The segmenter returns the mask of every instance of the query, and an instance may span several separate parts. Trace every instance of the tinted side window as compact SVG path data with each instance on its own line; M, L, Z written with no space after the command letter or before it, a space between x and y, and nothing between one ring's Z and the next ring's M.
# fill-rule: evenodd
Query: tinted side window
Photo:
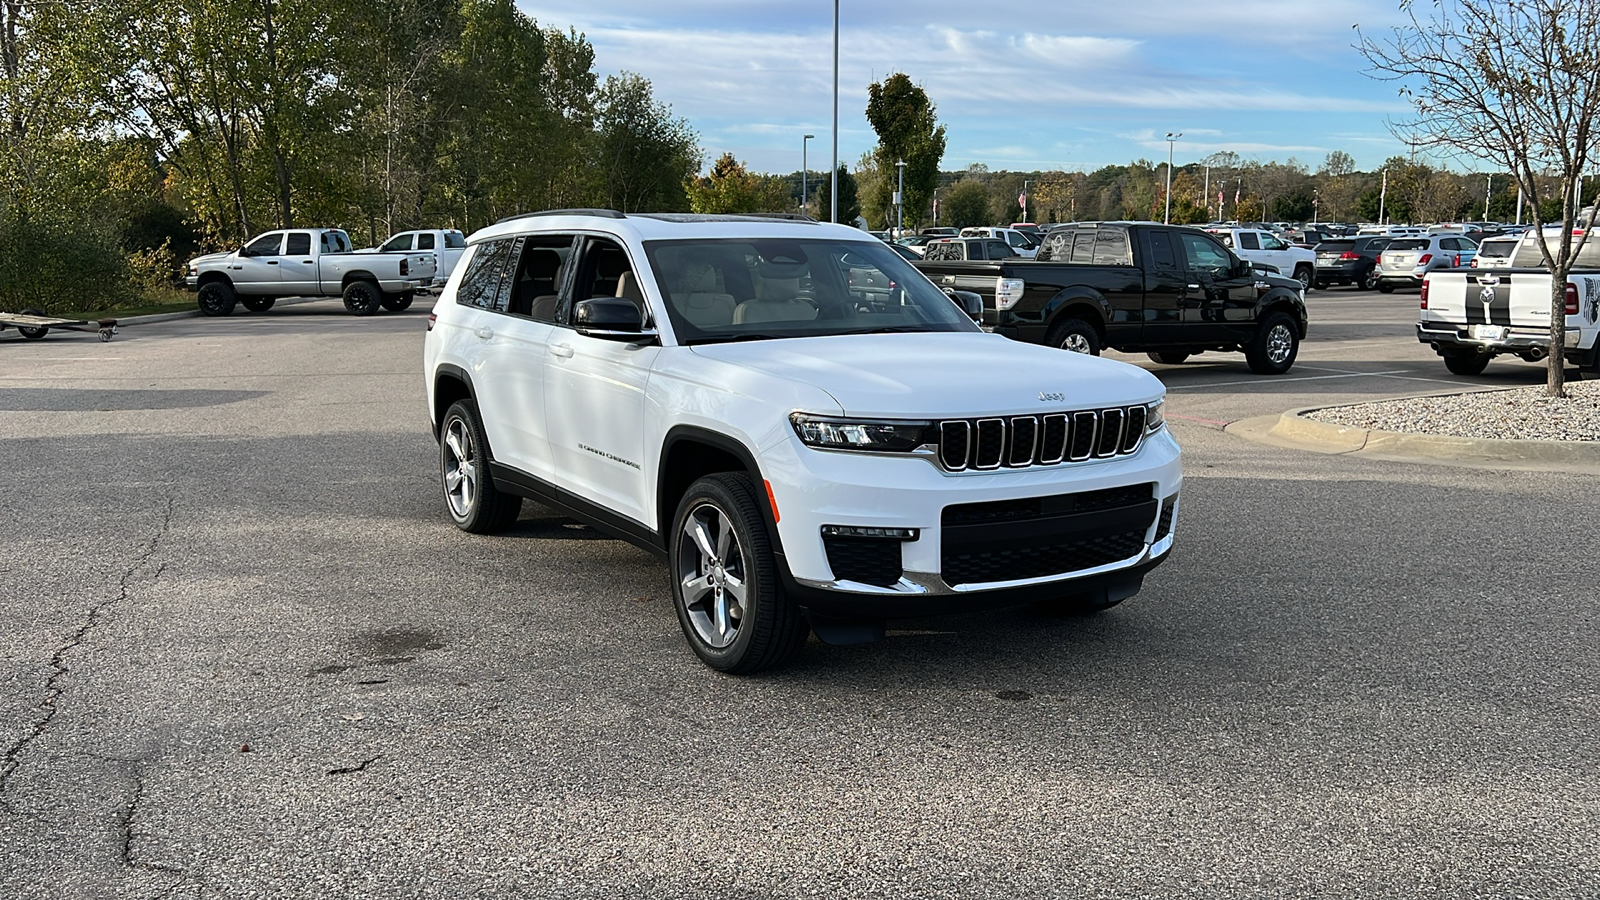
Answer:
M478 245L472 253L471 262L458 288L457 302L486 309L492 308L499 290L503 270L514 242L511 238Z
M293 256L298 255L309 255L311 251L311 234L306 232L294 232L287 235L285 254Z
M446 249L460 249L465 247L465 241L464 236L460 232L452 231L448 231L444 233Z
M985 242L988 259L1002 259L1015 255L1004 241L994 240Z
M416 250L435 250L435 236L432 234L417 234Z
M1096 238L1093 262L1097 265L1124 266L1132 264L1131 256L1126 232L1115 229L1101 229Z
M251 242L247 248L253 256L277 256L284 236L280 233L262 236Z
M1147 231L1151 252L1151 259L1153 267L1159 269L1174 269L1181 268L1178 264L1172 243L1170 233L1165 231Z
M1227 271L1231 264L1228 254L1216 244L1202 236L1193 234L1180 234L1180 240L1188 266L1192 271L1218 273Z
M1254 250L1261 249L1261 245L1257 234L1249 232L1245 232L1238 235L1238 243L1240 248L1246 250Z
M407 251L412 250L413 235L408 233L397 236L391 239L379 249L386 252Z
M1074 241L1071 262L1077 264L1092 264L1094 260L1094 250L1097 231L1082 230L1077 232Z

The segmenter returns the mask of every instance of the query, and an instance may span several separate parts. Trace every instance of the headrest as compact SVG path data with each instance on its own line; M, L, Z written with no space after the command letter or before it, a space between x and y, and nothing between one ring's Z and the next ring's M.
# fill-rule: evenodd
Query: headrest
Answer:
M716 269L709 263L702 260L694 260L686 263L680 281L680 291L687 293L712 293L717 291L716 280Z
M762 260L758 267L758 272L763 279L798 279L808 273L807 263L802 261L774 261Z

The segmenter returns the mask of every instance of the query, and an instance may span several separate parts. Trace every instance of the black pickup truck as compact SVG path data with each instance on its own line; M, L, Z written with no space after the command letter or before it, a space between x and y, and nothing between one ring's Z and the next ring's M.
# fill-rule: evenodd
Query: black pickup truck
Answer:
M1291 369L1307 330L1307 313L1299 281L1252 267L1200 229L1153 223L1103 222L1058 226L1047 234L1035 260L973 261L924 260L912 263L940 288L975 292L984 298L984 326L1010 338L1098 355L1102 348L1146 352L1157 363L1176 364L1205 351L1243 352L1253 372L1279 375Z

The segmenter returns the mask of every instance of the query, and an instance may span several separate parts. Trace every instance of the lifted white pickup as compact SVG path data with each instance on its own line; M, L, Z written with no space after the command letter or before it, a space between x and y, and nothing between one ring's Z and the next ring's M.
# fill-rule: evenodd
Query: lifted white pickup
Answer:
M354 315L371 315L383 308L398 312L410 306L414 292L429 286L437 269L434 253L353 253L348 235L340 229L288 229L264 232L236 251L199 257L189 263L186 286L197 294L199 308L207 316L227 316L241 300L248 310L258 312L270 309L278 297L318 297L341 296L347 310Z

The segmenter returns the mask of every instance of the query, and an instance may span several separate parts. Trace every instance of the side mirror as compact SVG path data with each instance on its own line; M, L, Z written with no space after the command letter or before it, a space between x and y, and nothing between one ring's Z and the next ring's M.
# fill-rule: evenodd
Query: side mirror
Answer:
M983 319L984 307L982 296L977 293L946 288L945 291L957 305L961 307L974 322L981 324Z
M579 301L574 307L574 327L580 334L597 338L629 342L636 342L657 337L654 329L645 330L639 307L630 298L600 297Z
M1252 277L1254 269L1254 264L1249 261L1236 259L1232 271L1232 275L1237 278Z
M241 247L237 252L240 257L244 258L253 257L255 254L247 247Z

